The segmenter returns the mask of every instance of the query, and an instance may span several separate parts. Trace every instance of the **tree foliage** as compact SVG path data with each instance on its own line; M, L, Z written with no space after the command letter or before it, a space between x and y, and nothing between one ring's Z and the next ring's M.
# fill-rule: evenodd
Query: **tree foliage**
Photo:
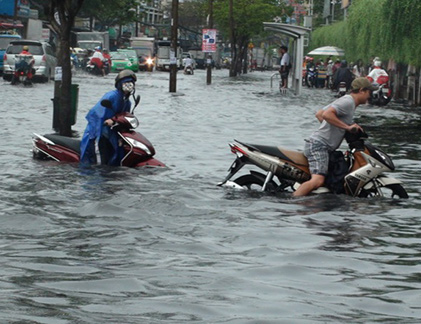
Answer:
M179 17L179 25L193 30L201 31L201 29L207 25L208 4L208 0L199 0L197 1L185 1L179 5L179 11L178 15Z
M410 64L421 67L421 28L419 20L421 9L421 1L417 0L354 0L349 9L349 15L347 19L329 26L320 27L312 33L310 49L322 46L331 45L340 47L345 49L347 60L353 60L362 59L367 61L374 56L378 56L383 60L393 59L398 63Z
M286 7L275 0L236 0L232 2L233 8L233 14L231 20L229 6L230 0L214 0L214 19L221 35L226 39L232 38L231 50L234 64L231 65L237 70L241 68L241 61L247 48L248 43L252 37L258 35L263 32L263 22L268 21L272 21L276 17L282 16L284 13L282 9ZM231 75L236 75L233 69Z
M273 21L274 18L283 14L281 6L276 1L270 0L237 0L233 2L235 33L237 37L249 38L263 31L263 22L268 21ZM214 13L215 19L221 32L222 32L227 38L230 32L229 27L229 4L227 0L216 0L214 3Z
M136 12L137 0L89 0L84 2L80 12L80 16L85 17L93 17L100 25L102 30L105 30L108 26L116 24L123 25L127 23L132 22L136 20ZM138 12L138 16L142 13Z

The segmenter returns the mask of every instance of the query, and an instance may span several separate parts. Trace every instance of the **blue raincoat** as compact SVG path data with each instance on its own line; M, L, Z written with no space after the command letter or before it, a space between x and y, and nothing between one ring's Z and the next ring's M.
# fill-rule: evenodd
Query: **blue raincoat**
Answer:
M98 143L101 136L106 137L113 147L114 151L108 163L110 165L119 165L124 153L122 148L118 146L118 134L108 126L104 125L105 120L109 119L122 112L129 112L131 105L130 100L125 98L123 91L116 89L105 94L97 104L92 108L91 108L86 117L88 124L83 135L80 148L81 152L80 161L82 163L93 164L97 163L97 160L95 150L95 142ZM112 106L112 110L101 105L101 101L105 99L111 100Z

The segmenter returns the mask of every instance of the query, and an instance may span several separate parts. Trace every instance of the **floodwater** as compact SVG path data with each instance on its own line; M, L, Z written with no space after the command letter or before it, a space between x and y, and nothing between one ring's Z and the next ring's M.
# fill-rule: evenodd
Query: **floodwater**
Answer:
M302 149L306 138L318 125L313 113L333 99L330 91L305 88L300 98L270 88L270 72L255 72L233 79L229 79L227 70L213 71L212 85L206 85L205 71L198 70L192 77L178 73L177 94L169 93L168 72L139 73L138 91L143 97L136 114L140 120L139 130L155 145L157 158L169 166L163 170L144 170L98 167L82 169L75 165L33 160L31 153L31 133L51 133L53 83L39 84L26 88L0 81L1 115L3 120L1 130L0 217L0 323L74 324L111 323L228 323L232 324L261 323L421 323L421 144L420 109L390 104L387 108L364 106L357 109L357 120L371 136L371 141L392 155L397 168L392 176L401 179L410 196L408 200L362 199L332 195L316 196L294 199L287 193L279 196L217 187L234 158L227 144L235 138L246 142ZM73 78L80 86L77 122L73 129L82 133L86 125L84 115L105 92L112 89L114 74L104 78L82 75Z

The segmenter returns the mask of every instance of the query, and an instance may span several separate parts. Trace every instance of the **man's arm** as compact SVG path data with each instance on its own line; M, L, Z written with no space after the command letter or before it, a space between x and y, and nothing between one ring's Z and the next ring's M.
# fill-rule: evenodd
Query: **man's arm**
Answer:
M351 132L356 128L359 130L363 131L363 130L359 125L355 123L351 125L348 125L340 120L337 116L337 113L335 109L331 105L330 107L323 111L322 110L321 118L330 124L334 126L345 130Z
M324 111L325 110L321 109L317 111L315 115L315 116L318 120L320 123L324 121L322 120L324 120L322 116Z

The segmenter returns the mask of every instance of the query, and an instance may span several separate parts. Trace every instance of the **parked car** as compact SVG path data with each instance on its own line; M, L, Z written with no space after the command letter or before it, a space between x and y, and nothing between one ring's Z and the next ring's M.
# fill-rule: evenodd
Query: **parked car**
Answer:
M4 57L4 68L3 79L7 81L11 81L15 68L15 55L21 53L25 45L29 47L29 52L32 54L35 61L34 66L35 71L34 80L39 80L43 82L47 82L54 77L55 69L57 64L57 60L52 48L48 43L44 42L28 40L17 40L11 42L7 48Z
M125 52L110 52L111 60L112 61L111 68L111 72L118 72L125 69L129 69L135 72L136 72L136 68L138 71L138 67L134 66Z
M125 53L129 59L132 64L132 66L131 70L135 71L133 72L137 72L139 71L139 67L138 56L136 50L132 49L118 49L118 52Z
M6 50L11 41L21 39L21 36L17 35L5 34L0 34L0 76L3 72L3 58Z

